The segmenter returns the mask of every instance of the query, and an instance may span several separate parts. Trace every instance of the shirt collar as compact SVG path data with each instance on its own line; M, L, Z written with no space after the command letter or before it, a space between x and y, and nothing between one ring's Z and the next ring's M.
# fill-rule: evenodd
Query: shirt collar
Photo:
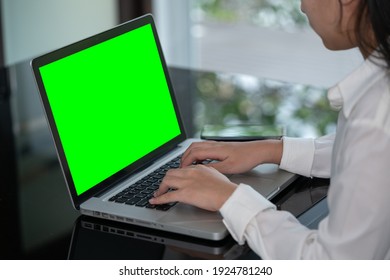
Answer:
M360 66L344 79L335 86L329 89L328 94L328 99L332 108L338 110L342 109L345 117L348 118L355 105L375 82L386 75L387 71L384 71L385 67L384 61L378 58L376 53L364 61Z

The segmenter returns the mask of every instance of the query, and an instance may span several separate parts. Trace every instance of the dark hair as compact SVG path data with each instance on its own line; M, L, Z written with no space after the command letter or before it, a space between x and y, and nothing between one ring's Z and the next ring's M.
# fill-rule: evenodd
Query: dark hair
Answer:
M387 64L387 68L390 69L390 0L360 0L360 5L358 9L358 19L356 23L356 36L359 48L364 52L371 53L376 49L379 53L380 58L385 60ZM375 46L370 39L366 29L363 28L366 23L371 24L375 38Z

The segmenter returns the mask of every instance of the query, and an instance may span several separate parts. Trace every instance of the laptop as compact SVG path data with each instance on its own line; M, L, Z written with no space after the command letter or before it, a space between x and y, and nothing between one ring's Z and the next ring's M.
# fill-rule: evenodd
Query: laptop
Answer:
M188 258L207 259L236 259L245 256L250 253L248 246L244 245L239 245L229 236L219 241L213 241L204 239L200 239L138 226L81 215L76 221L74 226L70 245L68 253L68 259L138 259L184 259Z
M146 202L158 186L167 169L177 167L181 155L191 143L200 139L187 138L152 16L148 14L96 35L33 59L31 64L64 176L73 206L83 214L211 240L222 240L228 233L219 214L180 203L163 205L155 207ZM261 166L247 177L240 175L236 178L243 182L261 177L259 188L266 197L270 198L290 183L295 175L280 170L275 166Z

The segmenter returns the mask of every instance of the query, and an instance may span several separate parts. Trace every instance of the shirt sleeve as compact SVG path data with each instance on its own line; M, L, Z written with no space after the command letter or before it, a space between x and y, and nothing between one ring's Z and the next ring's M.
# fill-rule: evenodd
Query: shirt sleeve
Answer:
M312 242L311 235L315 236L313 231L308 229L299 223L293 215L285 211L278 211L273 204L249 186L241 183L232 195L221 208L220 212L223 217L223 222L235 240L240 244L247 242L251 249L264 259L273 259L277 258L286 259L297 259L301 258L299 247L300 249L305 242Z
M313 163L314 155L315 148L313 139L283 137L283 152L281 161L280 168L290 172L309 177L311 176L311 168Z
M332 151L335 135L335 133L314 139L297 138L283 137L283 153L280 165L280 168L290 172L309 177L330 178L330 171Z

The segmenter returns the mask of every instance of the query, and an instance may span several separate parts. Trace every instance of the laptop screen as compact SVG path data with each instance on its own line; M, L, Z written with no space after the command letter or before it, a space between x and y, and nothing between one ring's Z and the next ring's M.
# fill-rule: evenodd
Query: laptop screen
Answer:
M39 71L61 144L77 195L82 194L101 182L182 134L181 130L162 61L151 24L150 23L88 47L39 67Z

